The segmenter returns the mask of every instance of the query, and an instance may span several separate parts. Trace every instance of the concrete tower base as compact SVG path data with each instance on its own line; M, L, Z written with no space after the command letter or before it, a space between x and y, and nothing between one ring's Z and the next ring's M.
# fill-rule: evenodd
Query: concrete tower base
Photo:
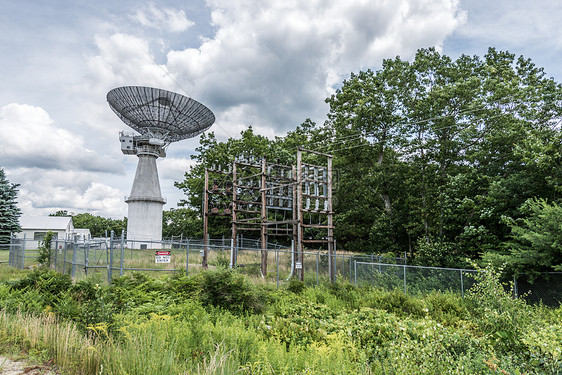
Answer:
M128 214L127 235L128 247L153 249L163 247L160 243L162 239L162 214L163 206L166 201L162 198L158 175L156 162L157 156L153 153L138 153L139 160L130 196L125 199L128 205Z

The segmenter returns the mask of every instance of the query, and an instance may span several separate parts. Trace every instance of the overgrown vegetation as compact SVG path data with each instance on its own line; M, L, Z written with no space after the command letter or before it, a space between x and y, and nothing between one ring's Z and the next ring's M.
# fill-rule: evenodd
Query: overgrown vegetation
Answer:
M267 158L282 164L293 164L296 146L333 153L335 232L339 250L414 256L418 265L462 267L474 261L507 266L483 268L467 297L435 291L423 297L342 283L312 288L292 279L279 291L251 284L245 276L219 266L229 261L222 257L216 270L156 279L135 272L106 285L94 276L78 281L42 268L14 281L15 274L0 277L0 331L0 341L52 359L68 373L109 374L466 374L557 374L562 372L562 309L528 304L514 297L509 285L501 284L501 275L529 274L531 282L539 273L562 269L560 228L561 146L562 87L527 59L491 48L483 58L463 55L454 60L431 49L420 49L411 63L398 58L384 61L381 70L353 73L329 99L329 118L323 126L307 121L285 136L270 140L247 129L237 138L221 142L211 133L201 135L195 165L176 186L186 193L185 207L164 212L164 235L200 233L204 170L215 165L226 171L236 157ZM89 228L94 236L124 229L127 223L83 214L73 216L75 227ZM230 236L229 222L215 217L209 219L210 237ZM0 216L16 229L19 212L9 205ZM1 180L8 202L13 202L17 186ZM8 232L1 226L0 239Z
M35 270L19 280L0 283L0 340L9 345L14 345L53 361L67 373L116 374L232 374L360 374L512 373L541 374L562 372L562 308L552 309L540 305L532 306L513 298L510 290L499 282L499 269L485 268L478 277L478 283L464 299L457 295L437 292L421 297L406 295L400 290L388 292L373 288L358 288L344 282L310 289L294 279L278 290L252 284L243 276L231 270L219 269L188 277L178 275L157 280L137 272L117 279L111 286L93 277L74 282L68 277L46 269Z

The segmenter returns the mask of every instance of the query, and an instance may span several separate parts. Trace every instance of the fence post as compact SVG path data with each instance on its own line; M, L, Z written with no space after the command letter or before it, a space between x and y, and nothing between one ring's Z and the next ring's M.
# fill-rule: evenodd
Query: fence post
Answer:
M403 265L403 269L404 281L404 291L405 295L407 293L407 289L406 274L406 265Z
M518 298L517 281L515 274L513 277L513 286L514 294L514 298Z
M110 246L109 253L108 272L108 283L111 283L112 279L112 274L113 254L113 246L114 236L114 232L113 229L110 233Z
M460 273L461 289L461 295L464 299L464 290L463 277L463 273L461 268Z
M71 273L71 277L74 278L75 276L76 261L77 245L77 240L75 236L72 243L73 248L72 265Z
M10 267L13 267L13 260L14 244L15 246L13 234L11 232L10 237L9 252L8 263Z
M279 279L280 281L279 272L279 248L277 248L276 251L276 263L277 273L276 275L277 289L279 289Z
M67 241L65 238L64 243L63 261L62 268L62 273L65 274L66 274L66 264L67 246Z
M350 255L349 258L349 264L350 276L349 274L350 278L350 283L352 283L352 267L353 255Z
M357 286L357 263L355 260L354 265L354 276L355 286Z
M317 287L319 284L319 251L317 251L316 264L317 280Z
M235 239L231 238L231 246L230 261L229 268L232 269L234 265L235 253Z
M26 240L26 236L24 233L24 238L22 243L21 260L21 265L20 269L22 269L22 271L25 267L25 250Z
M86 245L86 241L84 239L84 257L85 255L84 262L84 268L85 274L87 277L88 273L89 255L90 246L90 242L89 241Z
M189 240L187 240L186 247L186 276L188 276L189 260Z
M57 269L58 251L58 246L59 248L58 241L58 237L55 241L54 258L54 266L55 272Z
M120 244L121 248L120 269L120 276L123 276L124 272L124 232L122 229L121 235L121 239Z

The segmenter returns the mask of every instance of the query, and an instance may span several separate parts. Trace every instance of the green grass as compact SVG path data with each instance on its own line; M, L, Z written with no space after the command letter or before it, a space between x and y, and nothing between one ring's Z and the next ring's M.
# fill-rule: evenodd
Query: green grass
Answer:
M0 264L0 283L3 283L7 281L11 281L20 279L26 276L30 271L28 270L21 270L14 268L10 267L7 263L4 263Z
M562 309L527 305L521 300L513 300L498 282L498 275L491 270L484 270L476 288L464 298L452 293L433 292L425 296L405 295L402 290L388 291L372 288L358 288L348 283L325 284L319 287L308 287L303 283L293 280L279 290L269 285L251 283L247 277L237 272L219 268L187 277L182 275L154 278L138 273L119 278L111 285L104 284L101 278L87 278L73 283L64 277L45 270L23 272L21 281L0 282L0 341L5 349L14 345L54 361L67 374L413 374L548 374L562 371ZM0 266L0 279L8 280L9 270Z

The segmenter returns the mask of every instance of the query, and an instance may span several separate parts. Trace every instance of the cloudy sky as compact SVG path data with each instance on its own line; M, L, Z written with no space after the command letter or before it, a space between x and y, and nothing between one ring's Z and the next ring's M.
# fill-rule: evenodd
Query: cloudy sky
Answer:
M559 25L562 14L562 3L557 1L483 0L180 0L143 1L121 0L0 0L0 164L11 182L20 184L18 203L26 215L45 215L63 209L77 213L86 212L119 219L127 214L123 196L129 194L138 158L120 154L118 131L128 129L109 108L105 98L111 88L126 85L144 85L167 89L190 96L206 105L216 114L217 122L211 129L221 138L234 137L250 125L259 133L268 136L282 135L308 118L322 124L328 110L324 100L350 73L369 68L379 69L383 59L398 56L410 60L417 49L433 46L453 58L463 54L483 56L490 46L530 58L558 81L562 81L562 36ZM173 143L168 149L168 157L158 161L162 192L169 199L165 209L175 206L182 195L173 185L193 163L190 158L199 138Z

